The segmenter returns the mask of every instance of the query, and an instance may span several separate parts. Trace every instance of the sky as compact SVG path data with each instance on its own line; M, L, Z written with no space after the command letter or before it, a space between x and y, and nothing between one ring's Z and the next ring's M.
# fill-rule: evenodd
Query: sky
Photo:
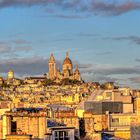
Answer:
M52 52L57 62L57 66L61 68L62 63L68 50L69 56L73 62L74 68L76 64L78 64L83 80L87 81L104 82L110 82L112 81L121 86L129 86L136 89L140 89L140 0L0 0L0 72L1 76L5 76L10 69L14 70L16 76L19 77L42 75L48 71L48 60Z

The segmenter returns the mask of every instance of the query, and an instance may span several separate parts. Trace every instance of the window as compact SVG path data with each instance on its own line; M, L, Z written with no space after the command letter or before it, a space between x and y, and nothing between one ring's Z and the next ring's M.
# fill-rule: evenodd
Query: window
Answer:
M65 132L61 131L59 133L60 138L63 138L64 137L64 133Z
M55 137L59 137L59 132L56 131L55 133Z
M68 137L68 131L64 132L65 136L66 137Z
M65 140L69 140L69 138L68 131L67 131L65 132L64 133L64 138Z
M71 140L69 138L68 131L55 131L55 140Z
M17 124L16 121L12 121L11 124L11 132L16 132L17 128Z
M59 140L59 132L56 131L55 134L55 140Z
M112 118L112 122L119 122L119 118Z

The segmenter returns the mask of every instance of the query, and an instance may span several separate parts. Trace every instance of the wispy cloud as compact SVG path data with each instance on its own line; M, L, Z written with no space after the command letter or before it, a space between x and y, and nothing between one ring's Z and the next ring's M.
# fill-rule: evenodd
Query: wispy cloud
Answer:
M86 67L80 68L80 71L82 75L82 77L85 81L89 81L104 82L114 82L118 85L123 86L131 86L133 88L139 88L140 80L140 76L139 78L140 72L140 67L136 66L117 66L102 64L103 65L96 64L98 65L88 64L90 65L86 65Z
M14 51L17 51L22 52L20 51L25 52L32 51L34 49L30 46L19 46L21 47L16 47L15 46Z
M140 77L133 77L129 78L130 81L136 83L140 83Z
M117 40L127 40L137 44L140 45L140 37L138 36L127 36L125 37L117 37L112 39Z
M118 41L129 41L138 45L140 45L140 37L138 36L122 36L118 37L105 37L102 39L106 39Z
M54 17L58 18L62 19L60 18L65 19L83 19L88 18L88 16L84 16L76 15L69 15L59 14L55 14L57 15L47 16L50 17Z
M16 53L21 52L25 52L32 51L32 47L28 44L31 42L24 40L11 40L13 41L9 40L11 41L6 41L0 42L0 53L2 57L3 55L6 56L16 56Z
M135 60L136 62L140 62L140 58L136 58Z
M92 73L88 74L90 73L80 73L82 74L82 78L86 81L90 81L99 82L113 82L117 83L120 79L119 78L115 78L110 76L100 75L96 75Z
M57 39L53 39L49 41L54 42L59 42L68 41L72 41L74 39L72 38L59 38Z
M2 53L6 54L4 53L10 53L12 50L8 43L4 42L0 42L0 51L1 55Z
M127 12L134 10L140 10L140 2L136 2L135 0L131 1L127 0L122 0L121 2L112 0L110 0L110 3L109 1L101 0L91 0L91 4L87 7L84 9L92 12L95 12L95 14L100 15L107 16L111 16L120 15Z
M109 55L113 53L110 51L106 51L104 52L99 52L95 54L97 55Z
M45 0L1 0L0 3L0 8L11 7L22 7L24 6L29 7L39 5L46 7L47 5L47 8L50 4L58 7L62 9L70 10L74 11L85 12L91 13L95 15L106 16L115 16L123 14L133 10L140 10L140 2L139 2L135 0L125 0L119 1L109 0L111 1L105 0L87 0L89 1L81 0Z
M119 66L108 65L102 64L104 65L94 65L80 70L83 72L87 73L91 73L103 75L118 75L122 74L120 75L127 74L140 74L140 67L132 66L133 67Z
M18 6L16 7L21 6L31 6L43 4L55 3L57 1L53 0L1 0L0 2L0 6L1 8L13 6Z
M11 42L18 45L30 44L32 42L30 42L26 40L20 39L15 40L9 41Z
M46 58L36 57L32 57L30 58L20 58L6 59L0 60L0 71L1 73L5 73L10 69L14 70L16 74L21 76L26 75L30 75L28 74L33 75L40 74L47 71L47 68L43 66L46 66L47 60Z
M99 34L87 33L79 33L78 36L85 37L96 37L101 36Z
M0 6L1 8L8 7L12 7L12 6L16 7L27 6L29 7L37 5L48 6L46 5L51 4L67 8L71 8L77 6L80 2L80 0L73 0L69 1L61 0L4 0L0 1Z
M93 64L79 64L79 68L82 69L90 68L93 67Z

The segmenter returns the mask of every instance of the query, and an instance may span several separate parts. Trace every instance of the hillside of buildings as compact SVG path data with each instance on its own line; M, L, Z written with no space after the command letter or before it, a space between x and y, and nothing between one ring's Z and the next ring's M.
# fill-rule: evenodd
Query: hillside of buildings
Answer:
M140 90L134 90L128 87L118 87L112 82L98 83L100 82L84 82L81 77L78 65L74 71L73 67L72 62L68 56L68 52L62 66L62 71L56 69L56 65L55 60L53 54L51 54L50 59L48 63L49 67L48 73L43 75L39 77L26 77L21 79L15 77L14 71L10 70L7 75L7 78L0 77L0 139L15 140L13 139L19 140L23 139L28 140L44 140L91 140L104 140L108 139L118 140L120 139L127 140L131 139L136 140L140 139L139 128L140 130Z

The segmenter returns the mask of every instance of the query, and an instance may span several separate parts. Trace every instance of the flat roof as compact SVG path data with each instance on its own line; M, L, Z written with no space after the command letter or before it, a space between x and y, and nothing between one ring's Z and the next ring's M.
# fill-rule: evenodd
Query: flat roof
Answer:
M75 129L75 127L71 127L63 126L59 126L57 127L50 127L49 129L57 130L62 129Z

